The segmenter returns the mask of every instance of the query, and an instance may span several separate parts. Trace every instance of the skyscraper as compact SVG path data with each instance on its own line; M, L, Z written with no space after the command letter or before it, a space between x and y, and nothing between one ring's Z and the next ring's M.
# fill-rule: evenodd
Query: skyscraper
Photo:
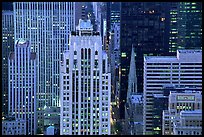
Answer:
M38 100L37 105L38 109L38 127L38 131L42 132L44 124L43 123L44 111L43 113L44 108L49 107L55 107L59 106L59 69L60 63L64 49L68 49L69 47L68 45L69 35L71 31L75 30L75 2L14 2L13 7L14 5L14 20L15 40L19 38L24 38L30 40L31 51L37 52L37 96Z
M61 65L60 82L60 94L61 92L60 101L61 105L60 112L60 135L105 135L110 134L110 108L111 94L110 96L111 88L111 76L108 69L108 64L107 55L102 49L102 43L101 38L98 34L94 34L92 25L90 20L84 21L80 20L77 33L73 33L70 37L70 47L68 51L65 51L63 61Z
M170 43L169 51L172 52L176 53L176 50L179 49L195 49L202 48L202 2L172 2L174 3L169 3L171 4L170 9L170 24L171 22L170 29L170 34L169 45Z
M116 23L120 23L120 4L122 3L118 2L108 2L106 3L107 5L107 30L110 31L111 31L112 27L113 29L113 24Z
M14 51L14 29L13 12L11 11L2 11L2 114L8 115L8 61L9 53L13 51Z
M36 128L37 124L36 117L36 108L37 110L36 104L37 106L36 99L37 84L36 75L36 63L37 59L36 54L37 53L31 52L29 42L22 39L20 39L16 41L14 49L14 53L11 52L9 58L8 64L9 68L9 73L8 77L9 89L8 98L9 96L8 107L9 115L14 115L16 119L19 119L26 120L26 134L29 135L35 135L36 133Z
M164 54L168 52L168 46L165 41L166 37L167 37L166 32L167 34L166 28L167 29L169 24L168 22L168 18L166 18L168 9L168 4L159 2L123 2L121 3L120 38L121 66L121 70L120 75L121 73L120 90L120 106L121 118L124 118L124 105L126 101L127 89L128 86L127 81L128 81L129 65L131 53L131 47L133 46L135 50L136 58L135 57L136 62L137 82L137 92L143 92L143 56L146 55L155 55L155 56Z
M144 57L144 93L143 91L144 98L143 119L144 123L143 134L153 134L153 126L152 128L153 122L152 112L153 108L153 94L162 94L163 92L163 87L170 84L187 87L195 87L201 90L202 90L202 50L177 50L177 56L148 56Z
M25 38L29 39L32 51L38 52L37 64L38 70L38 98L39 100L38 107L51 106L59 106L59 66L61 58L64 48L68 48L68 42L70 31L75 30L75 2L14 2L14 19L15 39L21 38Z

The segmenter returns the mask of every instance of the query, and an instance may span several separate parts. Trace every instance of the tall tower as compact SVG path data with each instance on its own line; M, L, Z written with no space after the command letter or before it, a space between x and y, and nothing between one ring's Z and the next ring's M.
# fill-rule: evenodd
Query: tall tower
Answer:
M110 117L111 85L111 76L108 69L108 64L107 55L102 49L102 43L101 38L98 34L94 34L92 25L90 20L84 21L80 20L78 28L78 35L73 33L70 37L70 47L68 51L65 51L63 61L61 65L60 74L60 94L61 92L60 101L61 105L60 112L60 134L63 135L105 135L110 134Z
M59 65L63 54L64 48L68 48L68 41L70 32L75 29L75 2L14 2L13 7L14 5L14 21L15 39L21 38L25 38L30 41L31 51L34 51L38 53L37 60L37 81L38 101L38 105L37 103L38 108L42 108L45 106L53 106L51 107L59 106Z
M22 39L20 39L16 41L14 49L14 54L12 51L10 54L8 62L9 72L8 79L9 87L9 94L8 92L9 101L8 110L10 115L14 115L16 119L19 119L26 120L26 134L29 135L35 135L36 133L36 102L36 93L37 89L36 70L36 53L32 52L31 53L29 42Z
M170 11L170 24L171 22L170 29L170 34L169 45L170 43L169 51L176 54L176 50L179 49L201 49L202 47L202 2L172 2L174 3L169 3L171 4Z
M131 48L133 45L136 55L137 55L135 59L137 68L136 67L137 81L137 92L143 92L143 63L144 59L143 56L150 55L155 55L155 56L164 54L168 52L168 45L165 44L165 40L167 36L166 33L167 33L166 28L168 28L169 23L167 19L168 4L163 2L126 2L121 3L120 32L120 36L121 68L120 72L121 76L120 89L120 106L121 118L124 118L124 105L126 101L126 98L128 86L127 82L128 80L128 75L130 67L129 64L131 57Z
M2 11L2 114L4 115L8 114L8 61L9 53L13 51L14 51L14 29L13 12L11 11Z

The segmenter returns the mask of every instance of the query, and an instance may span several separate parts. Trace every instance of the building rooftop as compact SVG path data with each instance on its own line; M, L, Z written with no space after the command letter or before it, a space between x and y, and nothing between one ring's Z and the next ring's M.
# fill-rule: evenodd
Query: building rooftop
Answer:
M199 50L178 50L179 53L202 53L202 50L198 49Z
M130 97L131 103L142 103L142 95L131 95L131 99Z
M177 50L177 55L175 56L145 56L144 59L145 61L156 62L178 62L179 60L189 62L195 61L196 62L202 61L203 60L199 59L201 57L202 59L202 50ZM192 57L193 58L189 58L189 54L193 54Z
M156 61L161 62L159 61L166 62L164 61L169 62L178 61L178 59L174 56L146 56L144 57L146 61Z
M79 22L79 24L78 29L81 30L93 30L93 25L92 25L90 20L84 20L80 19Z
M164 94L153 94L154 98L167 98L169 97L162 95Z
M180 115L185 116L198 116L202 115L202 110L199 110L187 111L182 110L180 113Z
M51 128L52 128L53 130L54 126L49 126L48 129Z

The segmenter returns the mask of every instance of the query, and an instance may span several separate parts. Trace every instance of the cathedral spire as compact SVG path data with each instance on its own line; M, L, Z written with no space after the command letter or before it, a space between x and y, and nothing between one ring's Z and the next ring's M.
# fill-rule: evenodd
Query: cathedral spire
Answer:
M137 81L136 70L135 59L135 55L133 45L132 47L131 58L130 62L130 66L128 80L128 89L127 96L127 100L129 100L131 94L136 93L137 93Z

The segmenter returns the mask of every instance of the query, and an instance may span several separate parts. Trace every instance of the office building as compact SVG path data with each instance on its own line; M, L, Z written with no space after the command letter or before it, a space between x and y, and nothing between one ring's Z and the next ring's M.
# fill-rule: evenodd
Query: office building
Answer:
M119 69L120 63L119 65L120 61L120 48L119 50L120 44L120 24L118 23L114 23L114 26L110 34L110 43L108 53L108 61L110 62L109 66L110 64L111 74L111 85L114 99L114 103L117 97L119 101Z
M14 16L14 20L15 40L19 38L25 38L30 41L31 51L37 53L37 95L38 101L37 105L38 109L37 108L39 134L43 132L44 119L42 119L44 114L43 109L47 107L59 107L59 79L60 61L61 61L64 49L69 49L68 43L69 37L70 32L75 30L75 2L13 2Z
M44 132L51 130L53 126L54 131L54 135L59 135L60 133L60 107L46 107L44 111Z
M13 51L14 51L14 25L13 16L13 12L8 10L6 11L7 10L3 11L2 12L2 49L1 47L2 51L2 89L1 87L2 95L2 113L3 115L7 115L8 113L8 61L9 53Z
M170 43L169 52L177 53L176 52L176 50L179 49L201 49L202 47L202 2L171 2L170 5L171 5L170 10L170 30L169 45Z
M107 33L106 31L107 40L106 44L109 45L110 43L110 38L109 38L111 31L113 28L113 24L116 23L120 23L120 2L106 2L106 16L107 26L106 24L107 28Z
M183 2L179 3L178 24L178 37L179 41L178 42L178 46L181 46L181 48L190 49L195 49L202 48L202 3L200 2Z
M39 102L38 107L51 106L59 106L59 66L64 48L68 48L68 42L70 31L75 30L75 2L14 2L14 19L15 39L22 38L26 38L30 40L31 51L34 51L38 53L37 63L38 71L38 80L37 78L38 86L38 96Z
M111 2L110 5L110 29L112 29L115 22L116 23L120 23L120 2Z
M37 107L36 109L37 101L36 102L37 94L37 78L36 67L37 57L35 52L31 52L29 41L27 41L23 39L20 39L15 42L14 52L11 52L9 57L8 64L9 71L8 80L9 86L8 99L8 107L9 115L13 115L17 119L21 119L26 121L26 135L35 135L36 133L36 125L37 127L36 118L36 113Z
M170 92L169 99L168 110L164 110L163 113L163 117L162 124L163 128L162 133L164 135L196 135L201 134L202 130L202 117L201 119L202 113L202 98L201 91L196 91L187 89L183 91L180 91L174 90Z
M86 19L87 18L85 14L86 2L75 2L75 10L76 8L75 13L75 25L77 26L79 22L79 19Z
M153 109L152 113L153 119L153 126L152 124L153 130L153 135L162 135L162 116L163 110L167 110L168 108L168 96L164 96L163 94L153 94Z
M144 89L143 93L144 97L144 118L143 116L144 124L144 128L143 130L144 134L152 134L152 125L153 119L152 115L153 105L153 99L152 101L153 95L151 94L161 94L163 89L163 86L166 85L172 84L173 85L178 85L186 87L195 87L201 90L202 90L202 50L178 50L177 52L177 56L148 56L144 57Z
M179 2L169 2L170 8L169 14L171 15L169 15L170 19L170 24L169 39L169 51L170 53L174 53L176 54L177 49L181 47L178 47L178 20L179 6Z
M5 117L3 117L2 120L2 135L26 135L26 120L19 119L15 119L15 117L9 116Z
M61 104L60 113L60 135L110 135L110 115L111 79L110 74L108 68L107 60L107 55L102 49L102 43L100 35L93 32L93 27L90 20L85 20L87 21L80 20L78 28L76 33L73 33L70 37L70 47L68 51L65 51L63 61L61 65L60 86L61 96L60 100Z
M181 111L180 113L179 122L177 122L173 123L173 134L176 135L202 135L202 111L200 110L196 110L194 111Z
M128 82L129 65L131 53L131 48L133 45L136 56L135 62L137 67L136 69L137 75L137 87L138 92L143 92L143 67L144 61L143 56L153 55L155 56L164 55L168 53L168 41L164 41L169 36L167 35L169 22L167 17L168 15L168 4L164 2L123 2L121 3L120 26L120 41L121 63L121 68L120 72L121 76L120 87L120 106L121 118L124 118L124 105L126 101L127 90L128 88L127 80Z
M115 82L112 84L114 84L115 98L118 106L119 104L119 98L120 82L119 72L120 66L120 23L115 23L113 24L114 40L114 48L113 52L114 64L115 68L114 66L115 72L114 70L115 76L114 74Z

